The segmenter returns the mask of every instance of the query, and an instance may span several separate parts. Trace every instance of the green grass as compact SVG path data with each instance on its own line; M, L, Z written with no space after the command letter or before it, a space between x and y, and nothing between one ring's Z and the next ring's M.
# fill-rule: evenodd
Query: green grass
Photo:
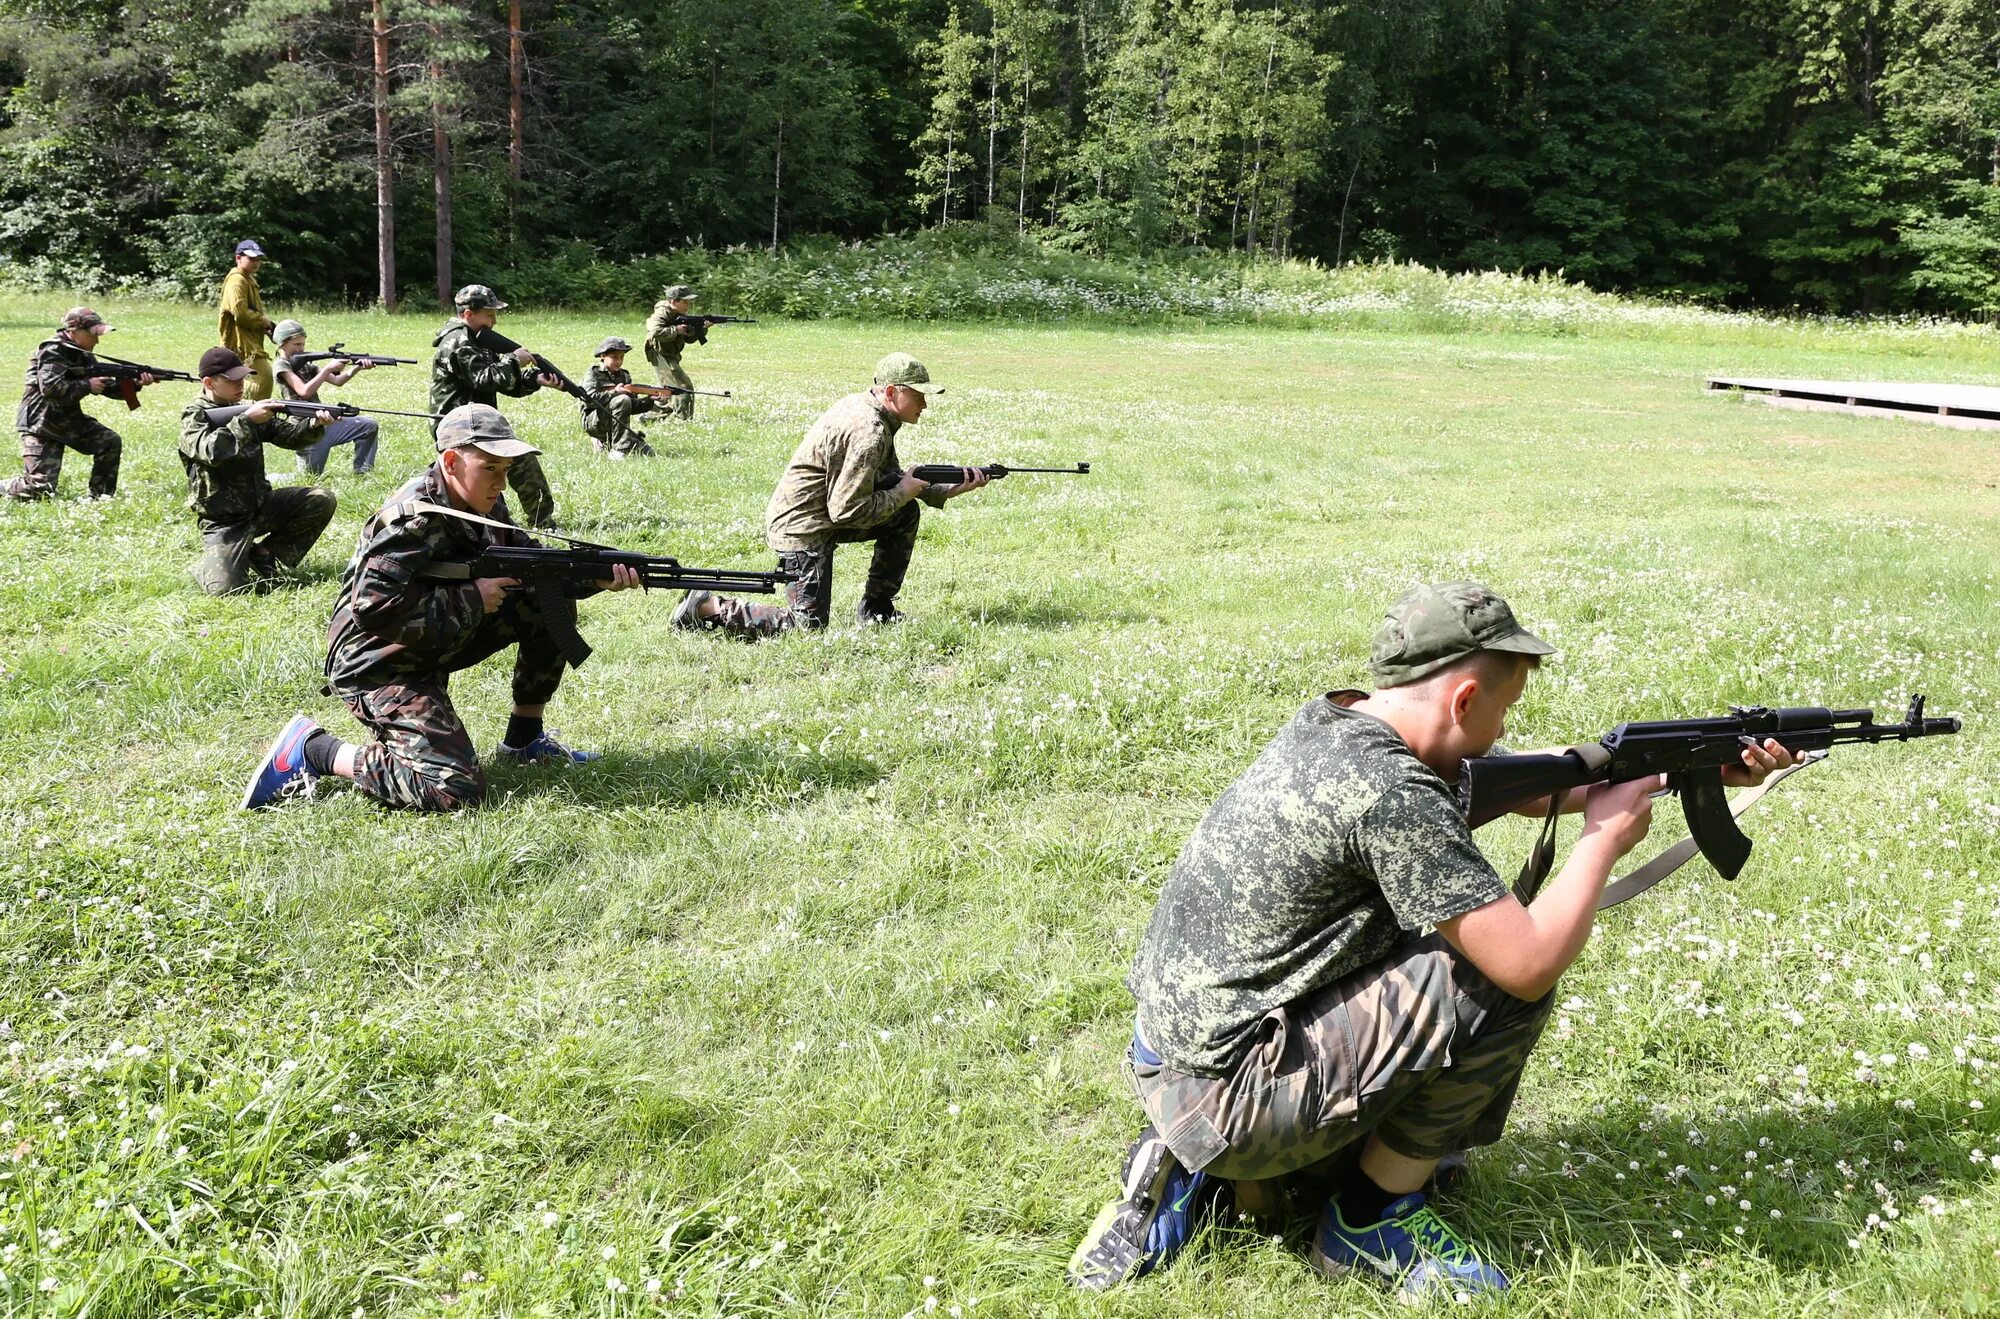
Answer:
M701 386L738 389L644 463L593 463L565 399L509 402L516 424L542 444L566 522L586 536L706 564L760 567L763 500L804 426L891 347L915 350L952 389L901 447L905 460L1093 461L1089 479L1017 477L926 521L899 627L746 646L667 630L668 599L623 595L584 606L596 656L563 685L551 721L607 760L573 773L497 770L490 808L444 819L385 813L348 792L254 818L234 809L242 780L274 728L296 708L357 732L319 686L327 612L360 521L429 455L416 424L388 424L376 477L332 471L343 504L301 587L260 599L204 599L185 573L196 547L173 447L181 387L155 388L140 414L91 403L127 437L120 497L88 504L74 455L58 502L0 508L0 1273L6 1310L106 1316L719 1313L1388 1314L1399 1308L1362 1283L1325 1284L1288 1240L1218 1226L1167 1273L1098 1300L1068 1294L1061 1265L1111 1184L1138 1113L1118 1074L1131 1014L1122 980L1161 879L1204 807L1311 694L1355 682L1381 607L1414 580L1475 574L1566 653L1534 680L1509 733L1518 744L1576 741L1623 719L1720 712L1729 702L1901 706L1913 689L1969 721L1958 740L1839 753L1759 808L1756 857L1734 884L1696 866L1604 919L1529 1070L1508 1140L1481 1154L1449 1213L1520 1278L1504 1314L1959 1314L2000 1294L2000 868L1994 703L2000 458L1994 435L1768 409L1700 392L1702 372L1992 380L2000 349L1968 334L1725 323L1538 335L1383 325L1344 333L1202 327L1122 330L773 323L721 331L689 360ZM184 364L208 342L205 307L110 304L119 355ZM316 341L424 357L430 320L329 313L308 317ZM503 328L580 371L589 344L629 320L510 315ZM479 745L498 739L508 669L492 662L454 684ZM18 361L61 302L7 296L0 323ZM419 407L421 368L363 377L347 398ZM1502 824L1481 839L1510 871L1530 831ZM849 617L863 567L857 550L841 557L835 610Z

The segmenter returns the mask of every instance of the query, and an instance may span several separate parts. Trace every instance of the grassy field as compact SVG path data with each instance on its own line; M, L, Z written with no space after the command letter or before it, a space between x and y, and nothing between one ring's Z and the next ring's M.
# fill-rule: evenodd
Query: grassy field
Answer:
M1703 371L1991 381L2000 348L1965 335L1757 326L1570 334L1046 329L771 323L721 330L688 360L699 384L741 392L660 438L653 463L593 462L567 400L542 395L506 409L545 449L565 525L591 538L721 566L764 566L763 501L804 426L892 347L914 350L951 389L901 448L906 461L1094 462L1089 479L1016 477L927 520L898 626L746 646L666 629L671 599L625 594L583 608L596 656L563 685L550 722L607 759L575 772L497 770L489 808L444 819L385 813L348 791L254 817L235 810L243 779L275 728L301 708L348 737L358 728L318 687L329 604L361 520L430 455L419 425L390 419L375 476L330 469L342 508L299 588L261 598L205 599L186 575L196 544L173 446L184 386L154 388L140 413L90 404L127 438L121 494L92 504L74 455L57 502L0 509L0 1303L8 1312L105 1315L1387 1314L1399 1308L1362 1282L1323 1283L1289 1239L1217 1225L1167 1273L1099 1299L1071 1296L1060 1273L1138 1121L1118 1070L1131 1019L1123 978L1161 879L1203 808L1309 696L1355 683L1381 607L1418 579L1481 576L1566 653L1533 681L1509 735L1518 745L1578 741L1624 719L1719 713L1730 703L1902 706L1913 690L1969 720L1960 739L1842 753L1778 791L1750 822L1758 854L1733 884L1696 865L1602 921L1528 1075L1508 1140L1483 1152L1447 1212L1519 1278L1503 1314L1956 1314L2000 1306L2000 744L1994 737L2000 450L1993 435L1767 409L1701 392ZM116 354L184 366L210 341L207 308L110 302ZM315 340L427 357L430 319L309 315ZM501 327L579 372L596 338L637 324L510 314ZM505 719L507 666L489 662L454 688L482 748ZM61 299L0 298L0 347L18 363L55 319ZM352 401L421 407L423 367L354 384ZM1480 837L1508 874L1531 832L1501 824ZM842 556L835 613L850 618L864 564Z

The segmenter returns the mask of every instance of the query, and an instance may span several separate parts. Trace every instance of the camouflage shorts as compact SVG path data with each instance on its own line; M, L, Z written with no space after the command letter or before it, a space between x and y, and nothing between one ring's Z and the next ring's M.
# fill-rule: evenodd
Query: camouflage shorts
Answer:
M1322 1162L1372 1131L1392 1150L1412 1158L1437 1158L1453 1149L1493 1143L1501 1135L1524 1067L1546 1020L1554 992L1531 1004L1506 994L1434 933L1300 1001L1266 1015L1233 1073L1220 1079L1192 1076L1170 1069L1136 1039L1130 1059L1131 1079L1149 1119L1184 1166L1238 1181L1284 1176Z

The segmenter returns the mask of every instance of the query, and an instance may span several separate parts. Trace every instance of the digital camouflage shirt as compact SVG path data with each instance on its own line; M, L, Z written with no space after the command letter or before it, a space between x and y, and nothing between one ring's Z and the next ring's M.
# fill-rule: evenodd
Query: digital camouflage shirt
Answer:
M431 580L423 574L435 564L472 562L489 545L532 546L538 543L512 523L503 497L485 517L509 524L504 530L410 507L416 501L450 506L441 468L434 464L399 490L362 528L355 552L343 572L329 630L326 672L334 686L369 687L403 674L448 672L455 668L454 659L472 639L486 616L477 584L470 580Z
M678 363L687 344L698 337L697 331L683 323L676 323L679 315L668 301L658 301L645 326L645 353L650 363Z
M1231 1071L1259 1018L1385 956L1408 936L1505 896L1509 890L1476 847L1449 788L1386 723L1343 707L1359 693L1336 693L1307 704L1205 814L1169 874L1129 978L1146 1039L1174 1070L1215 1078Z
M840 398L815 422L794 453L766 508L767 545L776 552L823 549L835 529L867 529L890 519L909 501L883 480L901 470L893 441L902 423L879 407L868 391ZM944 506L943 492L932 486L919 497L936 509Z
M81 433L85 419L80 401L92 394L88 377L72 378L72 372L95 367L95 355L60 334L41 343L28 361L23 395L17 410L16 430L58 442Z
M442 327L432 341L435 349L430 394L430 412L442 415L471 402L495 407L500 394L517 397L534 393L540 386L534 375L513 358L476 345L470 339L471 330L463 320L455 318Z
M240 415L220 426L210 425L204 410L222 406L205 388L182 414L179 452L189 483L188 508L204 521L226 524L245 523L255 516L271 492L265 469L264 446L268 444L294 451L309 449L323 432L305 419L278 414L258 423Z

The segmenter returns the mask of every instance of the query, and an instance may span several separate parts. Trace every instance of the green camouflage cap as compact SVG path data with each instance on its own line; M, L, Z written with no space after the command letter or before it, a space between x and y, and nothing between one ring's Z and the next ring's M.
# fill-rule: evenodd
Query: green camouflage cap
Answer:
M943 392L942 387L933 384L926 368L909 353L893 352L881 359L876 366L873 383L878 386L899 385L915 389L927 395Z
M692 300L695 295L694 291L691 287L684 285L671 285L664 288L661 295L663 300Z
M454 306L461 310L475 310L480 309L501 310L506 308L508 304L500 300L494 290L488 286L477 284L472 284L460 288L454 296Z
M1518 622L1507 602L1483 584L1469 580L1415 587L1396 600L1374 638L1368 667L1382 689L1408 684L1479 651L1489 650L1536 656L1554 655L1556 649L1527 631Z
M275 343L282 344L294 337L303 337L307 331L301 322L291 319L279 321L272 329L272 338Z
M539 453L540 449L515 437L510 425L495 407L473 403L454 408L439 421L436 436L436 447L439 452L466 446L475 447L494 457L515 458Z
M602 340L594 351L593 356L602 356L608 353L630 353L631 345L621 337L615 336L609 336Z
M62 329L80 329L100 335L111 331L115 328L105 322L103 317L93 309L87 306L78 306L67 310L62 321Z

